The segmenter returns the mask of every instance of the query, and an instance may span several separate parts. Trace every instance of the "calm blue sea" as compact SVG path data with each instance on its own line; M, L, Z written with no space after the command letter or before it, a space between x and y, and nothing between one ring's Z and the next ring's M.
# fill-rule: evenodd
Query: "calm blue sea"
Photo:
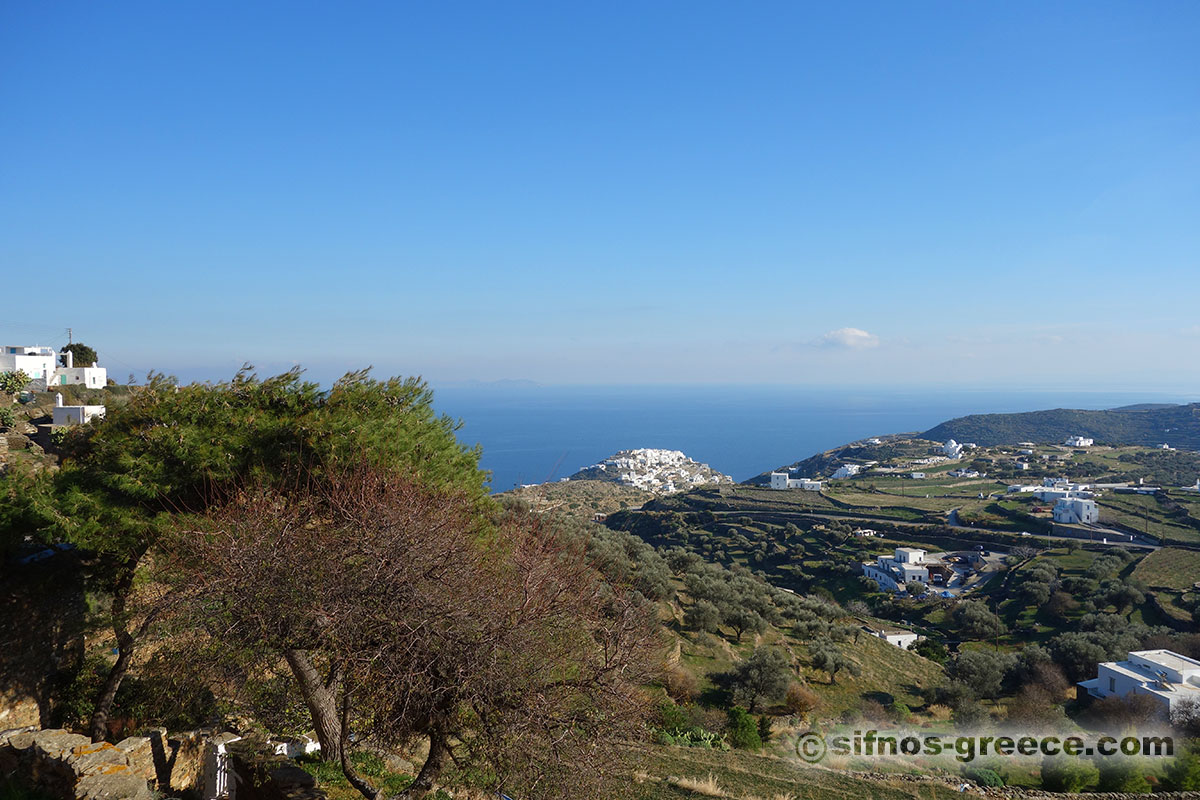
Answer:
M696 460L741 480L857 439L882 434L926 430L947 419L974 413L1003 413L1055 408L1102 409L1143 402L1193 402L1195 398L1157 393L943 390L775 387L561 387L485 384L435 389L437 410L463 420L460 440L483 446L482 467L491 471L493 492L565 477L622 449L644 447L680 450Z

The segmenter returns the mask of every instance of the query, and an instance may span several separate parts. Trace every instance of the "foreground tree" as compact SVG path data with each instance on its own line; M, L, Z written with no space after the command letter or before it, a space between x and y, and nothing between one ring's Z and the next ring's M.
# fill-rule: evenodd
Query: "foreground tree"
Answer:
M285 494L276 490L252 491L172 538L172 578L196 598L183 627L208 634L201 638L245 672L270 670L284 661L295 676L324 745L332 739L345 777L369 800L384 797L352 764L350 750L366 744L392 746L426 739L429 751L414 782L400 795L419 798L429 791L451 759L461 767L477 766L490 791L517 787L523 797L593 796L593 783L607 776L621 739L631 736L643 722L647 707L638 686L652 678L659 651L655 616L639 593L606 583L588 563L581 540L562 537L535 518L511 514L498 522L482 517L469 496L452 490L433 491L387 470L358 469Z
M122 405L110 408L105 420L73 429L64 443L61 469L30 481L16 497L20 507L0 516L0 524L20 525L20 530L4 531L8 538L34 533L48 541L71 541L93 556L93 590L112 597L109 619L118 655L95 702L89 730L94 741L104 739L115 695L133 663L136 648L158 617L158 607L137 607L135 588L139 576L178 514L202 512L250 482L291 490L302 470L307 482L319 482L346 463L367 463L405 469L431 487L454 487L472 502L484 504L486 475L478 470L478 450L463 447L455 438L456 423L433 412L429 389L417 379L372 380L365 371L347 374L327 391L302 379L300 369L262 380L246 368L227 383L178 385L174 379L155 374Z

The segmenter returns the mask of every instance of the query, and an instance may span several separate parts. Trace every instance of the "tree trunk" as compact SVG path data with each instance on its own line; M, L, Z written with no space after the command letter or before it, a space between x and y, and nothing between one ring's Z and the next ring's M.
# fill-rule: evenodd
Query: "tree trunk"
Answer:
M440 775L445 765L446 758L449 754L447 735L440 725L436 725L429 734L430 744L429 754L417 776L411 784L401 793L399 797L421 799L432 789L434 782Z
M337 700L340 679L335 673L327 680L323 680L305 650L290 649L283 653L300 687L302 695L309 710L321 749L322 760L334 763L342 763L342 727Z
M94 711L90 721L89 730L93 742L102 742L108 737L107 727L115 697L125 676L128 672L136 642L135 637L128 629L127 609L139 558L135 558L125 564L114 587L110 621L117 642L118 656L96 701ZM149 617L138 633L144 632L149 623Z
M97 700L90 722L90 735L93 742L104 742L108 735L108 723L115 697L122 681L128 671L133 651L133 637L124 631L118 631L118 658L110 671L103 688Z

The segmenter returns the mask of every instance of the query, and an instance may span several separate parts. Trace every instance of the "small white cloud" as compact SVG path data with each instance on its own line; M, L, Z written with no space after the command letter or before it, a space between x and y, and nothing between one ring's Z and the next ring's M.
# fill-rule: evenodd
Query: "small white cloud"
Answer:
M820 338L819 343L824 346L838 348L865 349L877 347L880 343L879 337L857 328L847 327L828 332Z

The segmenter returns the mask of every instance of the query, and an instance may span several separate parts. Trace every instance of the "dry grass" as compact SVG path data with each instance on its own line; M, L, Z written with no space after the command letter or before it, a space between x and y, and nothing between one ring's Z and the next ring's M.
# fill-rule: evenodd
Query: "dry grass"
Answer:
M713 774L709 773L706 778L669 778L668 782L672 785L699 795L711 797L726 797L726 793L717 782Z

